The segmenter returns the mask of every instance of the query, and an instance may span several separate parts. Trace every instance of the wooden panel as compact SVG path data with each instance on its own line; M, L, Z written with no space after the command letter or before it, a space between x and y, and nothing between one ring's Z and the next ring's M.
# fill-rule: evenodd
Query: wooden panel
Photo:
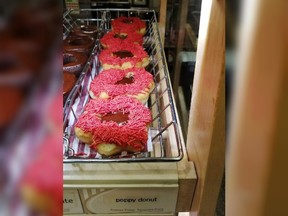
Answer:
M187 19L188 10L189 0L182 0L181 3L180 18L179 23L179 31L177 41L177 50L176 55L178 56L179 53L183 50L183 46L185 35L185 27ZM180 62L177 56L176 60L174 72L173 85L173 90L175 99L178 105L178 89L181 71L181 66Z
M287 194L287 167L283 160L287 160L287 103L288 99L287 90L287 48L287 37L284 33L288 26L287 5L287 1L271 1L263 0L261 1L247 2L243 6L243 17L239 39L239 67L236 74L236 87L234 96L233 111L231 122L231 133L229 154L227 160L227 215L240 216L288 215ZM282 22L286 20L286 24Z
M184 154L183 159L179 162L177 164L178 179L179 187L178 197L177 201L176 212L185 211L189 211L191 207L192 201L193 196L197 180L197 177L194 164L191 160L189 163L188 159L187 152L180 124L179 125L180 134L179 134L182 145L183 152ZM173 155L177 155L178 149L176 146L176 139L174 131L168 131L173 128L169 126L167 135L168 139L169 147L167 153ZM171 109L169 107L164 113L163 118L163 122L168 123L172 121ZM164 94L160 104L163 106L170 103L169 100L168 94ZM159 91L162 91L167 88L167 84L164 79L160 85ZM160 79L164 78L165 74L163 69L161 69L159 75ZM159 68L163 68L163 63L159 62ZM179 122L179 118L176 110L176 116L177 122ZM158 52L160 48L161 47L157 47L157 54ZM175 105L175 102L172 94L172 99ZM169 81L169 85L171 86L170 79Z
M193 46L194 50L197 50L197 38L195 33L193 29L192 28L191 24L187 23L185 27L188 37Z
M198 179L195 194L192 205L192 211L198 215L214 215L216 205L224 169L225 155L225 77L224 68L225 58L224 54L225 50L225 0L202 0L202 7L199 32L197 55L190 112L188 131L187 147L189 159L195 162Z
M196 175L195 168L193 162L189 162L187 161L187 157L185 157L185 159L181 162L177 163L179 179L179 189L176 210L176 212L189 212L191 208L193 195L196 185L197 180Z
M161 0L160 5L160 12L159 27L160 35L163 47L164 47L165 39L165 34L166 20L167 4L167 0Z

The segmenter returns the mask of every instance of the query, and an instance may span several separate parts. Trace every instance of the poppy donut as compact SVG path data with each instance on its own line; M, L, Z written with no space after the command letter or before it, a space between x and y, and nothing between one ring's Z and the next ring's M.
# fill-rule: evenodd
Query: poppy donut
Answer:
M150 92L152 91L154 87L153 76L143 68L133 68L124 70L118 69L111 69L104 71L97 76L92 82L90 86L90 96L94 99L100 98L105 99L109 99L114 98L117 96L124 95L135 98L140 101L144 104L146 103L149 97Z
M142 45L143 43L143 37L141 34L134 32L124 31L120 32L112 31L103 36L100 40L101 45L106 49L110 47L116 46L120 43L124 43L123 42L131 44L135 43L136 44Z
M69 72L75 74L75 75L79 75L81 72L87 61L87 57L85 54L81 53L74 52L70 51L65 51L63 54L63 71Z
M146 33L146 23L139 18L137 17L126 17L122 16L120 17L115 19L111 21L112 30L119 32L130 30L128 31L134 31L143 35Z
M79 140L88 139L90 139L90 148L97 150L100 154L108 156L114 155L120 153L121 151L136 152L144 151L147 149L148 131L148 127L151 121L151 115L150 110L138 101L132 98L123 96L119 96L111 100L106 100L98 99L89 101L83 114L79 117L75 126L75 133Z
M93 25L82 25L80 26L75 26L72 31L71 34L71 35L84 36L90 36L94 38L96 38L98 31L98 30L97 26Z
M111 68L126 69L134 67L141 68L145 68L149 63L149 57L147 53L142 46L136 44L120 43L119 44L104 50L99 54L99 59L102 66L104 70L111 69Z
M89 36L68 36L64 41L64 50L69 51L79 52L84 53L87 55L89 55L92 50L95 43L95 39Z

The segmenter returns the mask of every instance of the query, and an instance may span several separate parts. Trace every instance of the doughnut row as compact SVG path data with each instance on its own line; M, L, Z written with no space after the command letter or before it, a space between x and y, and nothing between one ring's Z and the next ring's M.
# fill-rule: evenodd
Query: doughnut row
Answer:
M70 92L73 88L88 59L89 56L95 44L95 41L98 31L97 27L93 25L82 25L80 26L75 26L72 30L68 37L63 41L64 46L63 47L63 97L65 101L68 96Z
M149 63L149 57L147 53L142 46L143 40L143 36L146 31L146 23L137 17L120 17L111 21L112 31L103 36L100 41L101 44L104 49L100 54L99 57L100 62L104 70L113 68L120 69L126 69L134 67L141 68L145 68Z
M52 48L55 43L57 32L57 28L55 28L55 21L57 18L58 14L54 12L54 8L49 3L44 11L36 1L35 7L30 7L29 3L22 5L21 9L17 7L7 13L2 12L1 18L0 39L0 97L2 101L0 107L0 137L3 138L9 130L10 126L17 122L17 118L23 109L27 105L30 100L32 91L38 85L38 81L41 81L43 76L45 76L44 67L51 59L49 55L53 50Z
M89 93L91 99L85 107L83 112L78 119L75 125L75 133L80 142L87 144L101 155L110 156L120 154L124 151L133 153L138 152L147 151L148 129L151 122L151 111L145 105L155 85L151 74L144 69L149 63L149 57L142 46L143 40L143 34L145 34L146 26L145 22L136 17L120 17L111 21L112 30L106 34L100 39L100 43L103 49L99 55L99 59L103 69L100 73L91 83Z

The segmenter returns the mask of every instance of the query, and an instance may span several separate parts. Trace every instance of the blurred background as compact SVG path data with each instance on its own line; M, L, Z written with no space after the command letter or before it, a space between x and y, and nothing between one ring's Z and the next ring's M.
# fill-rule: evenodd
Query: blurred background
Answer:
M62 78L61 68L62 64L61 54L62 50L62 43L61 39L62 30L61 26L62 4L55 0L19 1L0 2L1 15L0 20L0 146L0 199L1 215L37 215L44 211L51 215L62 215L62 136L59 132L62 126L62 96L61 92ZM33 201L38 194L47 203L43 205ZM55 201L47 199L52 194Z

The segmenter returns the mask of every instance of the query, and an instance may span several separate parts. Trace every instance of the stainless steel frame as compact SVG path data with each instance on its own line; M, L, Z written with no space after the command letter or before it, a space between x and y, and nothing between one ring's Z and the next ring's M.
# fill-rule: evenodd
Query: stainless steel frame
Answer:
M176 110L172 92L168 69L164 53L164 49L160 40L160 35L156 18L155 10L140 10L112 9L81 9L78 18L73 18L70 11L64 13L63 18L65 32L63 36L67 36L74 24L86 22L96 22L100 30L97 38L95 47L86 66L81 74L77 83L73 89L64 107L64 123L63 128L64 154L63 163L84 163L113 162L163 162L180 161L183 156L183 152L180 134L179 124L176 115ZM115 157L88 158L75 156L76 150L71 148L70 142L75 139L73 136L73 127L67 127L69 120L69 116L73 116L73 123L77 120L76 110L73 109L73 105L78 98L84 96L88 93L89 86L84 84L88 80L94 78L92 72L92 65L96 70L96 76L100 72L101 68L99 63L97 54L101 51L99 40L103 34L111 29L110 21L118 16L137 16L146 22L147 26L143 46L150 57L150 66L148 70L154 75L155 87L151 94L147 105L151 109L153 121L150 126L151 138L154 150L153 152L135 153L129 155L125 153L119 156ZM89 16L93 13L98 17Z

